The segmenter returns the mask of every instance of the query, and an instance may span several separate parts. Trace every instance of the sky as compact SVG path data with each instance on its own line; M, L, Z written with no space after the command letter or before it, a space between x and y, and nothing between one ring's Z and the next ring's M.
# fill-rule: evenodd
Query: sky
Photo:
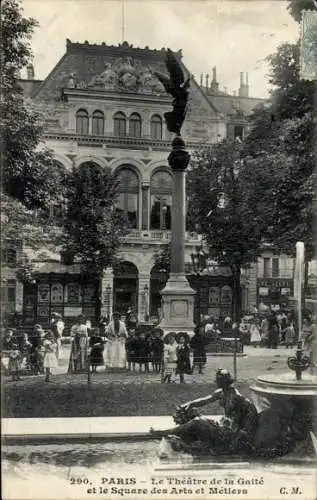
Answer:
M240 72L248 72L251 97L267 97L269 88L267 78L269 67L264 58L276 51L277 47L284 42L295 42L299 36L299 26L287 12L287 2L280 0L109 0L22 0L24 15L36 18L40 24L33 35L32 44L34 56L35 78L44 79L66 51L66 37L75 42L81 42L117 44L122 42L122 25L125 24L124 39L135 46L155 48L168 47L174 50L182 49L184 63L200 82L200 73L212 75L212 67L217 66L217 78L221 90L225 88L231 93L239 87Z

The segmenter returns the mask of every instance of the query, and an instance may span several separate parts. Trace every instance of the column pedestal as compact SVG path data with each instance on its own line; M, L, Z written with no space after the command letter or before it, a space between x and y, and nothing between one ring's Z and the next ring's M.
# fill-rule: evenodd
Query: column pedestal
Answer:
M172 332L187 332L191 337L194 333L194 324L193 320L195 291L190 286L185 275L185 226L186 220L185 197L185 171L189 162L189 155L185 148L184 142L180 137L176 137L173 141L172 146L172 151L169 156L168 160L174 174L173 178L172 211L172 230L171 253L171 272L167 284L161 293L162 299L162 318L159 327L163 329L165 333Z
M186 332L189 336L193 335L195 326L193 321L194 301L195 291L190 286L184 274L171 274L165 288L161 291L162 297L162 319L159 326L166 333L173 331L176 332Z

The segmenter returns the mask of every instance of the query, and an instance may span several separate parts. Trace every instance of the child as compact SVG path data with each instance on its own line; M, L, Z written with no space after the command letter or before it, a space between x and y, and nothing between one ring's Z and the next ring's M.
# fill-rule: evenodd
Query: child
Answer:
M195 335L193 337L190 342L190 346L193 350L193 364L192 373L194 373L195 368L198 368L199 374L203 374L203 367L205 366L207 358L206 357L206 352L205 348L206 344L206 339L202 332L200 327L196 327L195 331Z
M45 382L50 382L51 368L56 368L58 364L56 352L57 352L57 346L53 332L48 332L45 336L43 341L44 353L44 357L43 364L45 371Z
M187 338L186 334L179 333L178 345L176 349L177 361L176 374L179 374L180 379L180 383L185 383L185 379L184 374L191 374L190 357L190 350L187 342Z
M174 381L177 365L177 344L174 332L170 332L166 338L166 343L164 347L164 371L162 379L163 379L163 383L170 383Z
M137 340L135 337L135 331L136 330L132 329L129 332L129 336L126 340L125 344L126 352L126 357L128 366L128 370L131 371L131 367L134 373L135 372L135 368L137 353Z
M13 381L17 381L22 380L19 375L20 371L21 361L22 357L17 344L12 344L11 349L9 355L9 360L8 369L10 374L11 372L12 380Z
M293 345L294 344L295 336L295 331L294 327L293 322L289 321L285 329L285 334L284 339L286 348Z
M142 371L142 367L144 364L144 369L145 373L149 373L149 344L148 340L147 340L144 332L141 332L136 342L136 359L139 365L139 373L143 372Z
M91 349L90 356L90 363L92 368L92 372L96 373L97 369L97 366L103 366L104 364L103 352L104 350L104 342L100 334L100 330L97 328L91 330L90 345Z
M158 328L154 330L154 337L152 341L152 364L153 372L158 373L160 373L162 367L164 348L164 343L161 337L164 331Z

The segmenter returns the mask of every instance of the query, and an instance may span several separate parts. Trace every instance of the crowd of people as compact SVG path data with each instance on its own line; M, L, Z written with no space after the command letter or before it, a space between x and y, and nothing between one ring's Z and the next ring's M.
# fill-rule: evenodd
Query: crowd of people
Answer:
M165 383L174 382L178 377L180 382L185 382L185 374L192 374L196 369L201 374L206 363L206 341L202 328L197 328L194 336L191 340L186 332L170 332L164 335L163 330L150 326L139 326L132 315L128 315L125 321L121 320L120 314L115 312L108 325L102 320L98 328L88 328L85 317L80 316L75 324L71 329L71 352L68 373L78 373L87 369L88 355L91 370L96 373L98 366L104 366L109 371L126 370L132 372L161 374L161 381ZM191 366L190 355L193 351L193 366Z
M40 324L35 325L31 334L21 333L11 329L8 329L3 340L2 347L2 351L8 353L8 372L12 375L12 380L21 380L21 369L25 368L35 375L45 374L45 380L49 382L52 370L57 367L58 361L61 355L61 340L65 325L60 314L56 313L52 313L50 325L48 330L45 332Z
M298 335L294 314L285 310L273 311L265 315L259 314L255 307L250 313L243 316L240 324L233 323L230 317L224 319L222 328L211 317L205 316L195 330L194 336L190 338L186 332L170 332L166 334L160 328L149 325L138 325L137 316L130 310L123 321L120 314L114 313L110 322L102 318L98 327L93 328L90 321L83 315L78 316L70 331L71 344L68 366L68 373L97 372L97 367L104 367L108 371L126 370L132 372L160 374L162 383L169 383L177 380L184 384L186 376L197 372L202 374L207 361L206 350L208 343L217 342L220 338L237 337L245 345L263 346L274 349L281 345L288 347L295 345L298 339ZM45 380L49 383L51 374L57 366L62 353L62 338L65 326L62 316L57 313L52 313L49 327L45 332L40 324L36 324L30 334L18 334L9 328L3 340L2 350L8 353L8 370L14 380L20 380L21 367L27 367L33 375L45 375ZM302 337L305 351L311 352L316 334L316 322L308 316L303 320Z

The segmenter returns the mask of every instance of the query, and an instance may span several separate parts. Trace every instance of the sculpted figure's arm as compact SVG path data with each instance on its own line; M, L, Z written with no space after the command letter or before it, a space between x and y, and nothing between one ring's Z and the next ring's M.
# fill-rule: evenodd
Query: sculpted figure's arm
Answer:
M195 400L186 403L186 404L182 406L186 408L201 407L216 401L219 400L222 394L222 390L220 389L216 389L212 394L207 396L203 398L199 398Z

